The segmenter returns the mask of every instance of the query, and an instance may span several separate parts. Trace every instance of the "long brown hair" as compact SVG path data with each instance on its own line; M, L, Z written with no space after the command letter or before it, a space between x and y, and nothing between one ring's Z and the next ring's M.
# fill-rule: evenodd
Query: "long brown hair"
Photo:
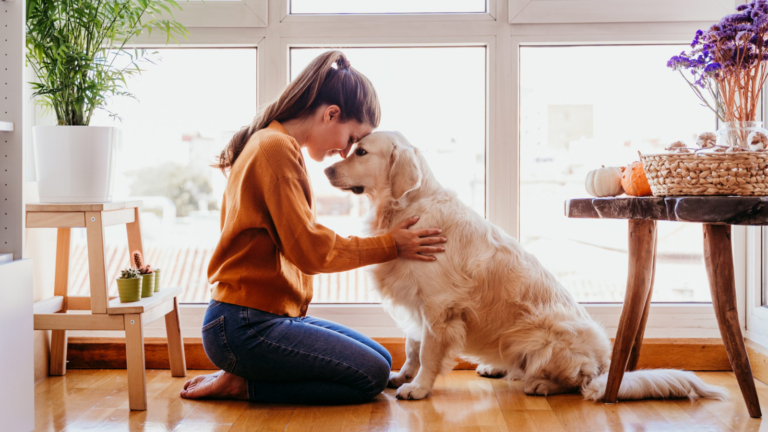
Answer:
M249 126L245 126L238 131L222 151L218 159L212 166L221 169L225 174L231 168L253 134L266 127L274 120L281 122L307 116L323 105L337 105L340 109L340 121L354 120L376 128L379 124L381 115L379 101L372 83L361 73L351 67L350 63L342 52L333 50L322 54L315 58L283 92L277 100L269 105L257 116Z

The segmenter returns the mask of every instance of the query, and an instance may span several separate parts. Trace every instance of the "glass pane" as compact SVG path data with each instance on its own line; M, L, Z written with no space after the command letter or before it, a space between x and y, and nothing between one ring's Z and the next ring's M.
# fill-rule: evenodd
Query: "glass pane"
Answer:
M480 13L486 11L486 0L481 0L291 0L291 14L386 14L409 13Z
M716 130L716 116L703 107L679 75L666 67L667 59L686 48L680 44L651 46L522 47L520 51L521 87L521 158L520 162L521 196L521 241L528 251L533 252L573 295L581 302L615 302L624 300L628 261L627 244L627 221L567 219L563 214L564 199L588 196L584 185L587 172L601 166L623 166L639 159L637 152L649 153L663 151L664 147L678 140L693 144L698 133ZM658 226L657 264L653 300L663 302L707 302L711 300L703 259L702 227L697 224L660 222Z
M485 200L485 47L444 47L439 48L347 48L343 50L354 67L368 77L374 85L381 102L383 116L379 130L398 130L424 154L438 180L446 187L456 191L460 199L484 215ZM317 203L318 221L341 235L364 235L363 218L368 209L368 198L340 191L331 186L322 170L339 159L328 159L322 163L317 163L305 156ZM316 276L314 302L376 302L380 300L374 290L365 270L361 269L350 272ZM327 49L302 49L291 49L291 77L295 78L309 62Z
M207 264L219 238L219 212L226 180L221 172L208 166L235 132L251 122L256 113L256 49L159 49L156 64L143 63L143 73L130 79L126 88L139 100L124 97L114 99L107 108L122 117L122 122L112 119L105 111L96 111L91 125L118 126L122 129L122 142L117 154L114 192L115 198L140 197L144 202L141 218L144 250L147 262L160 269L163 285L184 287L182 302L209 302L210 287L207 281ZM120 269L130 266L124 225L106 228L108 275L111 295L116 295L116 278ZM89 291L85 230L74 230L70 294L87 295Z

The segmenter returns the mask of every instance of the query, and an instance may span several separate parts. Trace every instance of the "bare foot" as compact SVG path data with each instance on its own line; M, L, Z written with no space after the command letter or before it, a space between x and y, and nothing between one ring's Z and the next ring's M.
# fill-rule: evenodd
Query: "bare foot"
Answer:
M180 393L182 398L193 399L229 399L248 400L246 380L245 379L222 370L212 374L198 376L186 382L183 389Z

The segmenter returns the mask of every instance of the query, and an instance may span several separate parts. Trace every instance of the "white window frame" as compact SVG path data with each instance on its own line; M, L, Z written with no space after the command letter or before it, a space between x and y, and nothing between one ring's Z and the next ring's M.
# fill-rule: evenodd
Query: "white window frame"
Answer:
M768 348L768 307L766 307L766 300L763 296L764 288L768 281L768 266L766 262L768 255L768 228L760 227L748 227L746 263L747 284L746 289L746 303L744 313L740 310L740 318L745 315L746 323L746 337L763 346ZM762 101L765 105L765 97Z
M262 28L217 28L213 26L191 27L189 41L180 41L183 46L256 46L258 50L258 100L261 107L275 98L289 81L289 47L320 46L485 46L487 51L486 184L486 217L514 237L519 237L519 179L516 168L519 162L519 48L528 45L582 45L668 43L688 43L697 29L707 27L712 23L694 21L669 23L667 18L645 23L607 22L585 24L582 12L571 23L541 24L510 24L511 11L508 6L519 7L522 0L488 0L488 12L467 14L339 15L288 15L288 0L269 0L267 25ZM697 338L720 337L712 304L664 304L654 303L648 321L646 338ZM308 314L342 323L373 337L396 337L404 336L380 304L312 304ZM749 263L747 259L753 249L759 235L752 229L733 227L733 239L737 289L740 316L746 325L747 284L755 281L755 262ZM622 304L584 304L589 313L605 326L610 336L615 336ZM206 305L183 305L181 309L183 336L199 337ZM147 336L164 336L164 323L158 322L147 327ZM157 35L143 41L136 41L137 46L164 45L165 41ZM678 15L688 13L686 0L675 0ZM728 0L708 0L724 5ZM591 3L579 0L565 3ZM537 6L533 0L527 7Z
M390 14L379 13L369 14L290 14L290 0L279 0L280 23L301 23L316 22L320 23L359 22L422 22L437 21L441 22L452 21L496 21L497 1L502 3L506 0L486 0L486 12L450 13L412 13Z
M190 0L178 2L183 10L171 9L174 18L187 27L263 27L267 27L268 0L211 1ZM165 17L169 18L168 14L164 12Z
M513 24L597 23L644 22L650 23L698 21L715 21L728 14L733 13L734 2L730 0L584 0L559 1L537 0L510 0L509 15L509 22Z

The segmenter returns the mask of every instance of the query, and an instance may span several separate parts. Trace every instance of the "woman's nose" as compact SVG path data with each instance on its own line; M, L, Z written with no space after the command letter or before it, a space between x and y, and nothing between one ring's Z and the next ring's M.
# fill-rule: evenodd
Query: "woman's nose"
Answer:
M335 169L332 165L324 170L325 175L330 179L335 175Z

